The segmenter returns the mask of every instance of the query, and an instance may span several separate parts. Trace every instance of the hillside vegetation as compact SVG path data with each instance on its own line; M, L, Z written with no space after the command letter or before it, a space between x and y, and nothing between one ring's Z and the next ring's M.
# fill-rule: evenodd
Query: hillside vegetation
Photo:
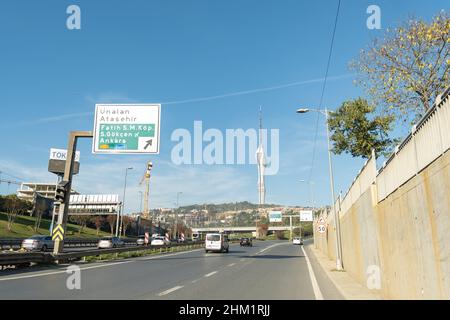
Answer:
M51 220L46 219L42 219L40 226L37 232L34 231L35 217L25 216L22 215L17 217L13 225L11 231L7 231L7 215L0 212L0 238L22 238L38 234L41 235L50 235L49 228L50 228ZM79 238L92 238L106 236L110 234L100 231L98 237L96 230L88 227L84 228L80 235L79 232L80 226L73 224L68 223L67 226L66 236L70 237Z

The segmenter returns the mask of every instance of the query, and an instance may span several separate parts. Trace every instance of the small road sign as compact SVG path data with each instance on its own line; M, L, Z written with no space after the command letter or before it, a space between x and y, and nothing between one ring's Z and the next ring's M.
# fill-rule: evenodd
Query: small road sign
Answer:
M160 124L161 104L96 104L92 152L98 154L109 154L113 153L126 154L158 154L160 142Z
M64 174L64 171L66 163L67 154L67 150L63 149L58 149L52 148L51 147L50 152L48 167L48 171L55 174L62 175ZM75 154L75 161L74 165L73 174L77 174L79 173L80 161L80 153L78 150Z
M63 149L50 148L50 154L49 159L52 160L57 160L64 161L65 163L67 156L67 150ZM80 151L76 151L75 156L75 162L80 162Z
M321 224L320 223L317 227L317 231L322 234L323 233L327 232L326 231L326 229L325 225Z
M59 224L53 229L52 236L52 240L55 241L56 239L60 239L58 240L63 241L64 237L64 229L61 224Z
M321 234L326 232L326 222L324 218L322 217L320 217L318 221L317 230Z
M149 242L149 234L150 233L146 232L145 233L144 243L147 245Z

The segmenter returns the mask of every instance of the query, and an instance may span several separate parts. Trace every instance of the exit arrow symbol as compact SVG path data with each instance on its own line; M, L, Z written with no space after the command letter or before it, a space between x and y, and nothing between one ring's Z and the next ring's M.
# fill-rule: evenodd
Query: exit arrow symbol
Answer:
M144 150L148 148L150 146L152 146L152 139L146 141L146 146L145 144Z

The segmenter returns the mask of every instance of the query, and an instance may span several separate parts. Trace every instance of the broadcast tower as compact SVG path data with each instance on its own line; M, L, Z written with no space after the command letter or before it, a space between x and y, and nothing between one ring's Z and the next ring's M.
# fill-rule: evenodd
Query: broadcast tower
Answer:
M259 205L260 207L265 204L265 177L264 179L266 162L265 155L263 146L262 125L262 110L260 106L259 117L259 145L257 149L256 156L258 168L258 185Z

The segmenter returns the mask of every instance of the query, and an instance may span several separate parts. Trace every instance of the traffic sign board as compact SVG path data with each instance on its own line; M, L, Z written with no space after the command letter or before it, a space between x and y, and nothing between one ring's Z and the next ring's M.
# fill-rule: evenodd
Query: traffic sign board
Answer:
M270 211L269 214L269 222L282 222L282 212L280 211Z
M65 174L64 173L66 162L67 154L67 150L63 149L58 149L52 148L51 147L50 152L48 167L48 171L55 174L61 175ZM75 154L73 173L73 174L77 174L79 173L80 161L80 153L78 150Z
M49 159L52 160L60 160L65 162L67 157L67 150L63 149L50 148L50 154ZM76 151L75 156L75 162L80 162L80 151Z
M319 224L317 227L317 231L320 233L324 233L326 232L326 228L324 224Z
M53 229L52 236L52 240L55 241L57 239L59 239L61 242L64 238L64 229L61 224L59 224Z
M301 210L300 213L300 221L313 221L313 211L311 210Z
M113 153L130 154L144 153L149 154L159 154L160 130L160 104L96 104L95 117L93 135L93 144L92 149L93 153L98 153L109 154Z

